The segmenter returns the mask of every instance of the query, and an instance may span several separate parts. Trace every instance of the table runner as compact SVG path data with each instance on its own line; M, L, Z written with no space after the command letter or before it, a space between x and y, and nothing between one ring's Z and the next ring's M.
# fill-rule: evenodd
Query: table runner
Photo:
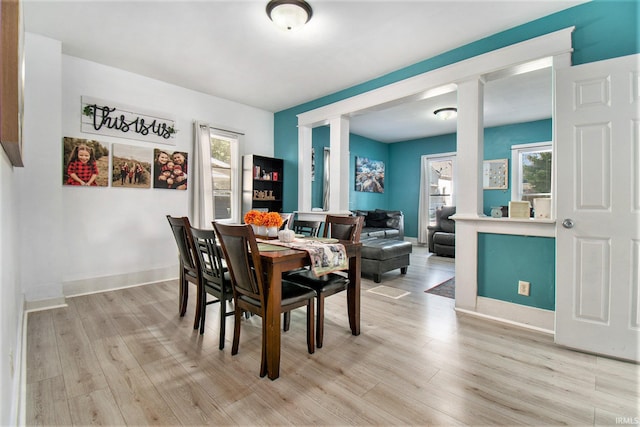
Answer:
M293 242L286 243L278 240L271 240L255 239L259 242L266 243L270 245L284 246L293 249L304 250L309 254L311 261L311 269L317 277L336 271L348 269L348 260L345 247L339 243L325 243L318 241L309 239L297 240Z

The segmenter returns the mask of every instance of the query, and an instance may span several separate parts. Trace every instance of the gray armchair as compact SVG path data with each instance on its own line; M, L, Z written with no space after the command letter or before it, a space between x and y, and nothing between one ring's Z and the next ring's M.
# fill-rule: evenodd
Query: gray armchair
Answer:
M429 252L442 256L455 257L455 221L449 217L454 215L456 211L456 206L446 206L436 210L436 226L428 226L428 242Z

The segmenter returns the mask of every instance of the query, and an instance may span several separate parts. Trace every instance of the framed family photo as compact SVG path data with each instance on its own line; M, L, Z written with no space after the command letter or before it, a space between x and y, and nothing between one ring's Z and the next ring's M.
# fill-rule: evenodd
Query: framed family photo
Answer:
M153 179L153 188L181 190L187 190L188 180L188 155L186 152L176 151L172 152L161 149L154 149L154 156Z
M147 188L151 188L153 150L150 148L119 144L112 144L112 187Z
M108 187L109 175L109 150L106 145L94 140L90 140L79 138L63 137L63 185L68 186Z

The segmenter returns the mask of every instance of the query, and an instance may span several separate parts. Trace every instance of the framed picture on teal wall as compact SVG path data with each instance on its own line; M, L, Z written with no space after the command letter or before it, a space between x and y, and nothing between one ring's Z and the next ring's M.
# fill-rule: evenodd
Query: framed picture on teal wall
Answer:
M483 189L508 189L508 159L497 159L495 160L485 160L483 164Z
M371 160L364 157L356 157L355 172L355 191L366 192L384 193L384 186L385 166L384 162L376 160Z

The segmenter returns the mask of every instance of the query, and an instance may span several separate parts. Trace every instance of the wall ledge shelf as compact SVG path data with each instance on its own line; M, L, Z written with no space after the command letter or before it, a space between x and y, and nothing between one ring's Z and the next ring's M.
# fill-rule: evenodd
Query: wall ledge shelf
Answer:
M498 218L469 214L457 214L452 217L458 223L474 223L479 233L488 233L518 235L530 236L551 237L555 238L556 234L556 219L510 218L506 217Z

